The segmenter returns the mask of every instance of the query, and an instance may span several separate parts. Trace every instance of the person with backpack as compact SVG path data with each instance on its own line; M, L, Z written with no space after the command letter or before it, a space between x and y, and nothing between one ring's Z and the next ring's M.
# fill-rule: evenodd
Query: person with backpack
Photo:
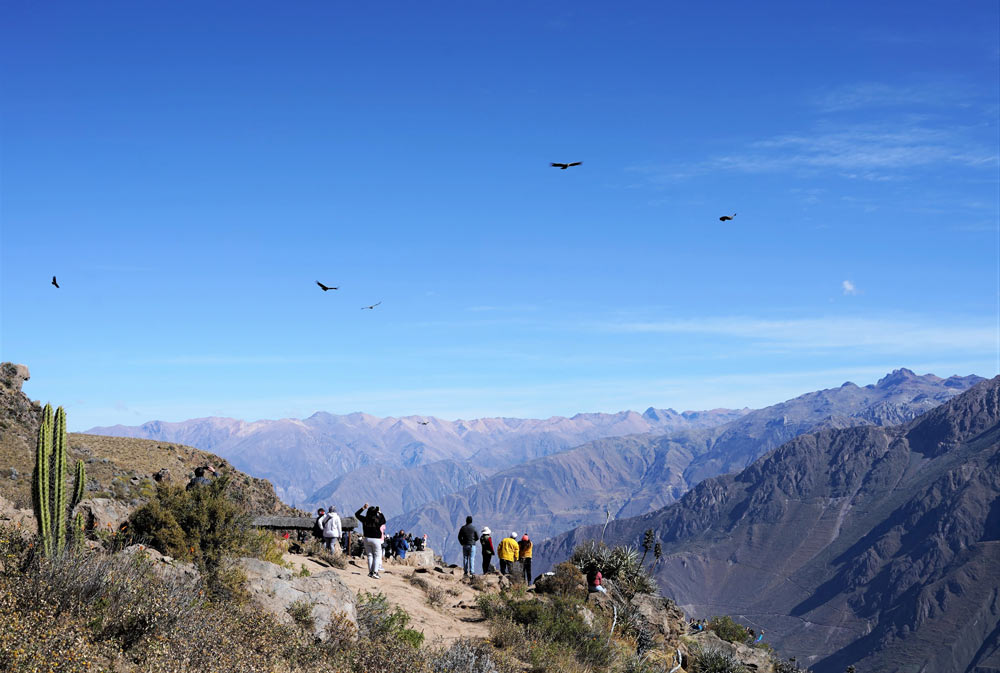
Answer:
M323 537L322 520L325 516L325 509L321 507L317 509L312 530L312 536L318 540L322 541Z
M342 524L341 519L334 506L330 506L326 515L321 521L323 539L325 548L331 553L334 553L335 546L334 542L338 540L342 532Z
M500 573L509 576L512 568L512 564L518 560L519 552L519 546L516 539L516 532L511 532L510 536L502 539L497 550L497 554L499 558Z
M463 555L463 565L464 575L467 576L474 574L475 549L479 536L474 525L472 516L467 516L465 525L460 530L458 534L458 541L462 547Z
M491 536L491 531L489 527L484 527L481 532L480 537L480 542L482 549L483 562L482 563L482 572L484 575L492 571L492 557L496 554Z
M396 554L401 560L405 560L406 556L406 553L410 548L405 532L401 529L394 539L394 547Z
M360 523L361 521L364 538L364 548L369 570L369 578L380 579L379 571L381 570L383 531L386 521L385 517L378 506L370 506L367 502L354 514Z
M532 583L531 560L532 556L532 543L527 534L524 534L518 544L519 550L519 557L522 563L524 577L526 585L530 586Z

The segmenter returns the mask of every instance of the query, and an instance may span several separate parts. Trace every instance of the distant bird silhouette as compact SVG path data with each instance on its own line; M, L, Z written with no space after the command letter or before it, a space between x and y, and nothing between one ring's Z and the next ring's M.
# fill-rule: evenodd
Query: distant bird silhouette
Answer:
M330 290L338 290L339 288L337 287L327 286L317 280L316 283L324 292Z
M430 423L426 421L419 421L418 423L421 425L427 425Z
M554 162L550 163L551 167L556 167L565 170L570 167L582 165L582 162L562 163L558 163Z
M375 304L363 307L361 307L361 311L362 310L374 309L374 308L382 303L381 301L380 301Z
M733 215L732 216L726 215L720 217L719 220L723 222L732 220L736 215L738 213L733 213Z
M57 276L53 276L52 279L51 284L57 288L57 289L60 287L57 282L56 277Z

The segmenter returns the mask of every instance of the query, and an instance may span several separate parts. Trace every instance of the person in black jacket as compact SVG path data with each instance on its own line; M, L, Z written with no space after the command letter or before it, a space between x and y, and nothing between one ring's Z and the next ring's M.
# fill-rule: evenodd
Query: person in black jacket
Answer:
M364 539L364 547L369 569L369 577L380 579L379 573L381 569L384 528L386 521L378 506L370 506L366 503L354 514L362 524ZM367 509L367 513L361 513Z
M472 516L466 516L466 525L461 528L458 534L458 539L463 551L463 565L464 575L468 576L474 574L474 567L476 543L480 538L475 527L472 523L473 519Z

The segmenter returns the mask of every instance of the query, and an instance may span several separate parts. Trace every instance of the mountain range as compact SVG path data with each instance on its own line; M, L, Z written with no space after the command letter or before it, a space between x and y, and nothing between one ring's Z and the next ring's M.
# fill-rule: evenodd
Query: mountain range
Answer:
M389 520L391 528L427 532L434 546L448 558L458 558L459 550L454 533L470 513L479 525L488 525L495 531L529 533L537 541L577 526L642 514L671 503L704 478L740 470L769 451L799 435L820 429L892 424L917 417L983 380L975 376L942 378L929 374L921 376L900 368L871 385L861 386L848 382L839 387L808 393L787 401L741 415L731 422L710 428L680 428L668 434L648 434L599 440L503 470L477 483Z
M379 478L392 474L401 512L421 505L424 497L439 497L503 468L604 437L653 432L663 433L682 428L707 428L734 420L748 410L683 411L649 409L644 413L625 411L613 414L589 413L543 419L491 418L452 421L420 416L378 418L361 412L338 416L320 411L305 419L247 421L214 417L172 423L153 421L137 426L96 427L86 432L92 434L144 438L185 444L221 455L243 470L271 481L285 502L303 505L328 505L331 498L343 498L342 502L373 500L384 492ZM418 483L411 481L409 469L420 467ZM370 495L362 493L367 484Z
M703 480L676 503L653 512L613 522L604 529L593 525L564 533L538 546L539 566L564 558L580 541L603 537L608 544L637 544L651 528L663 546L664 556L651 562L660 587L692 617L728 614L767 632L767 640L819 673L840 673L850 664L860 671L964 671L975 673L1000 670L1000 377L983 382L908 423L891 427L866 426L823 430L791 440L738 473Z

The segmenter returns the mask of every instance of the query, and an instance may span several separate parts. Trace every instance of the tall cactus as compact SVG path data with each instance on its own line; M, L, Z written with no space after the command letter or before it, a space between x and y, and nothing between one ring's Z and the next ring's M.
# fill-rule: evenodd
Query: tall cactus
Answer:
M51 513L56 553L61 553L65 547L66 539L66 526L68 513L66 495L66 446L67 442L66 415L64 408L60 406L56 412L53 442L53 462L51 472L53 481L52 506Z
M85 491L86 474L85 465L82 459L78 459L76 465L75 483L74 490L69 509L72 512L83 499Z
M33 495L34 507L42 549L46 555L60 554L65 547L67 516L65 480L66 482L66 414L63 408L59 407L54 418L51 405L46 405L43 412L36 452L36 462L33 487ZM78 465L78 477L80 474L80 466Z
M42 542L42 548L46 554L51 554L51 516L49 490L50 481L49 468L52 441L52 407L48 403L43 410L36 450L36 463L33 484L33 498L34 510L38 525L38 532Z

